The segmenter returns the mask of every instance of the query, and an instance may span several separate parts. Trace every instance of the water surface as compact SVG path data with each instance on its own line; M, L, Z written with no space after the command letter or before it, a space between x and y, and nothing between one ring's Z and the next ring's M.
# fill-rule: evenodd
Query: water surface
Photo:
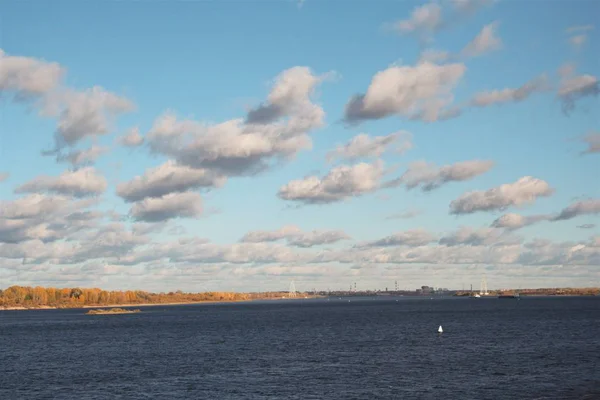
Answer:
M381 298L296 300L243 303L141 307L142 313L135 314L90 316L79 310L0 311L0 399L379 399L600 399L600 298L575 298L471 299L459 298L437 299ZM445 329L442 335L436 334L439 324Z

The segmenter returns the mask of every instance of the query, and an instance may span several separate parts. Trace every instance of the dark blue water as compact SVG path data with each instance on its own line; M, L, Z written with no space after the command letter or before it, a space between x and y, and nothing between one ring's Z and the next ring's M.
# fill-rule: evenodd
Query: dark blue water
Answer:
M0 311L0 399L435 399L600 399L600 298L524 298L520 300L498 299L355 299L307 300L231 304L145 307L140 314L89 316L77 310ZM441 323L445 332L440 336L435 332Z

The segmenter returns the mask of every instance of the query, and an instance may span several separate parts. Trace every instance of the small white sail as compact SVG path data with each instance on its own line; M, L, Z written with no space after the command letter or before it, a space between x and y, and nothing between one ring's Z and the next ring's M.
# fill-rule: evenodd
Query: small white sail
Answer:
M441 324L438 329L438 333L443 333L443 330Z

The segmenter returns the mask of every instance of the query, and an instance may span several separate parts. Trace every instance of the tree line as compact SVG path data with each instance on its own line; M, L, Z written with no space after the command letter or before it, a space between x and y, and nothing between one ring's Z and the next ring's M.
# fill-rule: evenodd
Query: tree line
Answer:
M152 293L138 290L132 291L109 291L96 288L66 288L12 286L0 291L0 307L73 307L132 304L147 304L180 303L211 301L238 301L258 299L280 298L287 294L283 292L248 293L220 292L188 293L180 291L164 293Z

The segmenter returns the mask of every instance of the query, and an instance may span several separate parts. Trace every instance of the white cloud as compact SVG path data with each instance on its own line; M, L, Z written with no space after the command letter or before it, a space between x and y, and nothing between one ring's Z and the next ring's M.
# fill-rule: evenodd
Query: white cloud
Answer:
M562 103L563 112L567 113L571 112L575 107L575 103L579 100L588 96L595 97L600 93L600 88L598 78L592 75L587 74L581 75L575 75L574 66L570 65L562 66L559 71L561 75L561 79L557 94L558 98Z
M92 164L101 156L109 151L108 147L93 145L90 148L82 150L73 150L66 154L57 153L57 161L61 162L64 161L68 162L75 167Z
M141 145L144 143L144 139L139 132L139 128L135 127L131 129L126 134L119 139L119 143L123 146L128 147L136 147Z
M14 189L16 193L30 193L34 192L45 193L51 193L74 196L76 197L95 196L103 193L107 187L106 179L101 175L92 167L88 167L73 171L67 171L56 177L46 176L40 176Z
M37 194L33 194L10 201L0 201L0 243L17 243L27 240L36 240L51 241L61 239L68 239L70 235L82 229L86 229L94 226L101 214L83 210L94 203L89 200L76 200L62 196L52 196Z
M38 194L37 193L11 201L6 201L0 200L0 217L11 219L21 219L37 217L43 214L50 214L62 209L64 209L69 202L69 198L62 196L49 196Z
M386 183L386 187L392 187L404 184L409 189L420 187L424 191L430 191L436 189L449 182L469 180L488 171L493 167L494 163L488 160L469 160L439 167L434 164L423 161L419 161L411 163L407 171L401 177Z
M452 91L458 84L467 69L462 63L439 65L428 62L423 62L414 66L392 66L385 70L378 72L373 78L366 93L352 97L346 105L345 112L345 121L353 123L369 119L380 119L394 114L405 118L430 122L455 117L459 111L452 107L453 97Z
M309 98L316 85L324 80L328 75L316 76L307 67L295 67L281 73L276 79L267 103L251 111L246 120L240 118L213 125L187 120L178 120L173 114L167 114L156 120L146 139L153 151L175 159L178 163L192 167L212 169L226 175L247 175L259 172L270 167L276 162L294 157L301 150L311 148L312 143L308 133L323 126L325 114L321 107L311 102Z
M406 211L390 215L385 218L386 220L399 219L408 219L413 218L424 213L420 210L408 210Z
M479 34L462 50L462 54L469 57L474 57L502 48L502 41L497 35L498 22L494 22L483 27Z
M341 201L348 198L362 195L377 190L380 185L380 181L384 173L383 163L380 160L373 163L361 163L351 166L342 165L334 168L325 176L321 178L313 176L298 180L293 180L279 189L278 196L285 200L295 201L308 204L331 203Z
M545 240L535 240L526 245L516 262L525 265L600 265L600 250L592 243L583 244L583 243L576 244L571 242L555 243Z
M274 231L252 231L245 234L240 241L243 242L255 243L276 241L299 235L303 232L299 227L292 225L288 225Z
M60 149L66 146L73 146L84 138L102 135L109 133L111 123L114 118L120 114L133 111L136 107L130 100L107 91L101 87L96 86L92 88L82 91L67 89L51 96L46 97L43 112L51 116L58 116L58 126L55 134L56 148Z
M311 96L319 83L330 76L329 74L318 76L314 75L308 67L294 67L284 71L276 77L272 88L267 99L267 103L260 106L250 111L247 117L247 122L251 124L261 124L270 123L280 118L291 115L310 115L316 112L320 114L321 111L318 106L312 103Z
M429 3L415 8L408 19L398 21L393 24L393 28L401 34L415 33L426 39L428 38L441 28L443 22L442 15L442 9L437 3Z
M99 154L84 153L80 151L74 151L66 155L60 153L66 147L73 147L84 138L107 134L110 130L112 121L119 115L134 110L135 106L130 100L107 91L99 86L84 90L77 90L70 88L63 83L64 68L58 64L30 57L16 56L9 56L0 49L0 95L5 93L11 94L18 100L35 100L35 106L41 115L58 119L58 125L54 135L55 145L54 150L42 152L46 155L56 155L59 162L66 161L78 164L77 157L84 157L83 163L92 162Z
M365 243L356 247L377 247L400 246L423 246L436 240L436 237L428 231L421 229L416 229L397 233L375 241Z
M475 94L471 102L472 105L482 107L497 104L522 101L526 99L534 93L544 91L548 89L548 85L546 77L543 75L532 80L517 88L507 88L500 90L485 91Z
M583 141L587 143L588 147L585 151L582 152L582 154L600 153L600 132L594 132L587 135L583 138Z
M600 214L600 199L589 199L587 200L579 201L572 204L566 208L561 211L553 220L565 220L574 218L581 215L592 214Z
M39 97L58 87L64 74L64 70L59 64L28 57L14 56L7 55L4 51L0 49L0 94L5 92L14 93L17 98Z
M412 148L412 136L409 132L403 131L399 131L388 135L371 137L367 134L360 134L352 138L349 142L344 145L339 146L334 150L327 154L327 158L330 162L336 159L341 159L355 161L361 158L373 158L380 157L394 145L394 151L400 155Z
M552 216L546 215L540 215L524 216L514 213L507 213L498 218L492 223L492 227L500 228L504 228L512 230L515 230L523 227L528 226L541 221L550 220Z
M148 169L144 175L135 177L132 181L122 183L117 186L117 194L128 202L138 201L148 197L160 197L170 193L181 192L185 192L194 189L216 187L220 187L226 182L226 178L209 170L203 169L197 169L186 166L179 165L171 160L155 168Z
M152 242L146 234L165 228L163 223L142 224L141 228L128 229L122 223L110 223L102 226L93 226L70 235L68 241L29 239L14 242L0 241L0 263L21 282L43 282L47 279L57 282L85 281L94 286L101 275L103 282L112 282L115 288L122 287L122 279L141 282L157 281L157 290L165 290L165 279L177 286L209 280L223 281L235 286L234 277L243 277L247 290L262 281L267 276L295 277L298 286L302 286L302 277L314 279L316 288L334 279L341 279L359 274L369 277L377 284L377 277L397 275L400 265L405 276L422 276L422 266L438 266L438 277L450 281L455 274L464 274L468 265L490 265L501 267L504 274L533 274L547 278L551 274L564 275L564 271L555 270L556 265L569 266L569 279L560 282L570 282L574 273L589 280L590 267L600 263L600 236L584 242L555 243L538 239L524 244L520 239L496 229L463 227L442 237L439 244L434 243L439 235L420 230L401 232L383 239L352 247L314 250L309 248L315 241L284 245L275 243L251 242L228 244L214 244L205 239L193 237L169 241ZM261 238L272 240L291 234L292 238L302 238L293 234L300 229L285 227ZM75 221L92 221L95 217L90 213L81 211L71 217ZM119 279L114 281L105 281L111 274ZM91 273L100 274L91 280L86 276ZM0 239L4 227L0 222ZM536 270L534 266L542 266L544 270ZM35 277L28 275L34 269Z
M475 229L468 227L461 227L458 230L446 235L439 240L439 244L449 246L457 246L461 245L474 246L508 246L521 243L521 239L506 233L502 229L490 228L481 228Z
M147 198L138 202L134 203L130 211L130 215L137 221L154 222L163 221L175 218L192 218L199 217L202 213L202 199L199 194L191 192L186 192L182 193L171 193L161 197Z
M318 231L304 232L299 228L295 226L285 226L275 231L251 231L242 237L241 242L253 243L270 242L286 239L288 245L305 248L322 245L335 243L344 240L351 239L348 235L341 231Z
M450 203L450 210L451 214L467 214L482 211L502 210L512 206L519 206L535 202L538 197L547 197L553 194L554 190L545 181L529 176L521 178L514 183L504 184L498 187L483 191L474 191L466 193Z

